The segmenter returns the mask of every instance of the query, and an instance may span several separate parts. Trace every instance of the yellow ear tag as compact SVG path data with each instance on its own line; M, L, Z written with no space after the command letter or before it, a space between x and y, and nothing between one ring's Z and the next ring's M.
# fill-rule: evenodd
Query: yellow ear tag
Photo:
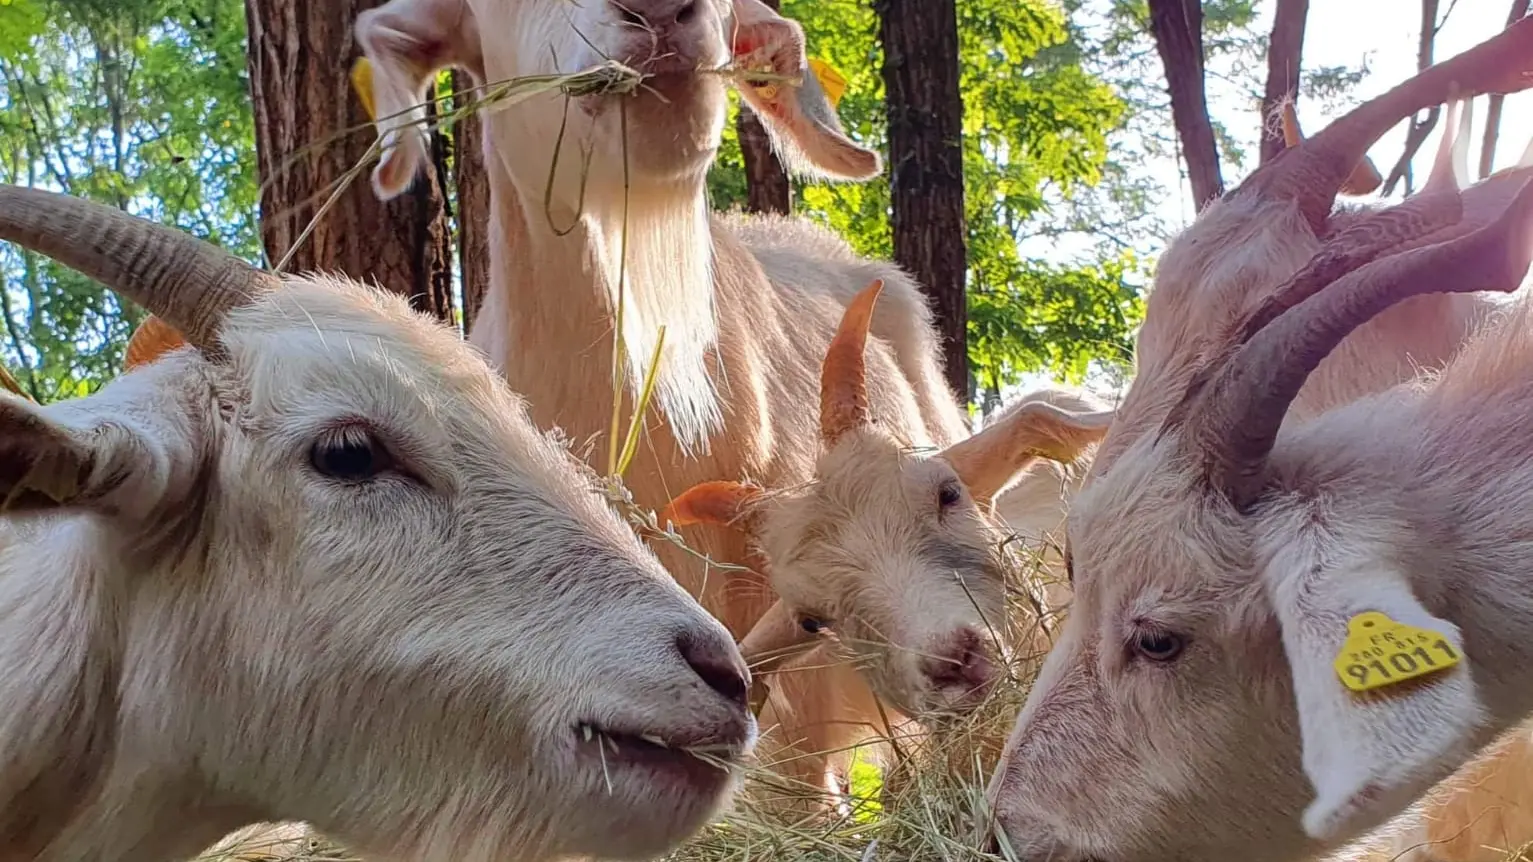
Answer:
M353 65L350 75L351 82L370 120L376 120L373 96L371 64L366 57L360 57Z
M841 74L827 63L811 57L808 62L811 70L824 90L833 110L848 87L847 81Z
M1348 623L1348 635L1334 663L1334 667L1344 685L1352 691L1363 692L1393 685L1450 668L1460 663L1460 656L1446 638L1439 633L1395 621L1381 612L1367 611L1355 615Z

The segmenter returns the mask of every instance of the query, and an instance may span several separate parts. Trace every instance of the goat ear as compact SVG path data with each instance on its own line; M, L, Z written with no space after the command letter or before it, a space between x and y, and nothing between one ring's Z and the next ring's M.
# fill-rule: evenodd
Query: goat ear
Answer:
M476 22L467 0L393 0L359 14L354 34L366 57L353 70L353 82L378 131L383 153L371 176L375 194L385 201L407 191L426 158L425 99L438 71L452 66L469 72L477 87L484 83L485 75Z
M1279 618L1285 652L1291 665L1302 740L1302 765L1317 794L1303 816L1303 826L1312 839L1341 842L1386 821L1471 757L1486 715L1476 692L1458 627L1429 613L1416 598L1404 576L1385 562L1387 555L1339 547L1333 536L1326 549L1305 548L1307 541L1290 543L1267 572L1267 588Z
M982 501L990 501L1005 491L1040 457L1068 464L1077 459L1086 447L1101 441L1116 414L1111 410L1083 413L1073 413L1040 400L1026 403L1001 420L943 451L940 456L950 464L973 496Z
M131 499L134 513L141 513L160 503L173 481L196 474L195 458L177 457L182 453L196 453L184 413L157 403L154 409L144 410L141 402L118 397L126 392L142 397L144 381L122 379L94 395L42 407L7 393L0 393L0 511L7 514L52 511L73 508L116 514ZM150 368L141 373L147 378L159 369Z
M124 362L125 371L154 361L164 354L187 344L185 338L175 329L156 316L150 315L142 321L131 337L126 348Z
M740 643L741 654L754 675L769 673L798 653L803 646L817 640L817 636L805 629L783 601L779 598L757 622Z
M700 483L688 489L670 501L657 519L662 527L669 523L675 526L687 526L699 523L735 527L748 511L749 504L764 492L760 487L732 481L719 480Z
M771 81L758 85L744 84L739 88L743 99L761 119L786 168L797 175L849 180L868 180L882 171L881 159L876 152L856 145L845 133L834 108L808 62L802 25L783 17L759 0L733 0L734 23L732 49L735 66L747 71L766 71L778 76L801 79L799 84Z

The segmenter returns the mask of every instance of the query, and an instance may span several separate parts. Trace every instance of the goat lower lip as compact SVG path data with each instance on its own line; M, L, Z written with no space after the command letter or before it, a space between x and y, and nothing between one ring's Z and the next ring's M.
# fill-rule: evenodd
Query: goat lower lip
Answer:
M582 747L589 749L588 754L610 764L693 767L704 770L721 770L736 763L742 758L738 746L722 742L711 743L700 741L690 743L670 742L654 734L608 730L594 723L580 723L576 729L577 739Z

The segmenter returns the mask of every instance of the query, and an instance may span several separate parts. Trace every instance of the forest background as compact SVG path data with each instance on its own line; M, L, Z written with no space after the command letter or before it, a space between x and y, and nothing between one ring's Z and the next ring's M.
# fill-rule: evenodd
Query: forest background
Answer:
M781 0L783 11L806 25L811 53L845 79L837 110L850 132L887 155L886 175L865 185L788 183L751 118L733 118L709 183L714 207L790 211L825 222L865 254L896 259L923 280L947 338L946 371L983 413L1018 389L1047 379L1121 387L1156 256L1206 201L1277 151L1276 125L1264 121L1281 98L1294 93L1301 124L1310 132L1428 62L1457 54L1527 13L1528 0L952 0ZM369 0L0 0L0 180L86 196L203 236L256 263L339 270L395 290L461 326L471 324L485 280L484 196L475 120L458 121L434 134L435 170L389 205L373 200L364 178L345 191L305 236L312 215L375 138L348 77L356 55L349 24ZM90 281L41 257L0 245L0 358L25 391L41 402L85 394L120 372L124 343L143 313ZM1479 99L1470 168L1475 177L1518 160L1533 134L1533 112L1525 95L1498 107ZM1439 130L1435 111L1395 128L1370 153L1388 179L1379 196L1399 198L1423 175ZM438 91L451 93L454 78L444 73Z

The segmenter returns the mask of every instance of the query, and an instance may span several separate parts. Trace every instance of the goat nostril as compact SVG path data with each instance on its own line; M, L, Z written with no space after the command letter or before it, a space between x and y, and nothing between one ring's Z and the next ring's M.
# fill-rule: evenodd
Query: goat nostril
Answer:
M611 4L618 14L619 24L648 29L649 21L642 15L632 9L622 0L611 0Z
M686 25L696 17L697 11L697 6L696 2L687 2L678 11L675 16L675 22L679 25Z
M731 702L743 707L748 707L749 672L733 644L704 638L697 638L683 634L677 640L677 647L682 657L704 683Z
M963 684L971 686L983 685L989 680L992 670L991 663L983 648L983 642L977 633L970 629L963 629L948 637L945 643L932 655L923 660L922 669L930 680L940 686Z

